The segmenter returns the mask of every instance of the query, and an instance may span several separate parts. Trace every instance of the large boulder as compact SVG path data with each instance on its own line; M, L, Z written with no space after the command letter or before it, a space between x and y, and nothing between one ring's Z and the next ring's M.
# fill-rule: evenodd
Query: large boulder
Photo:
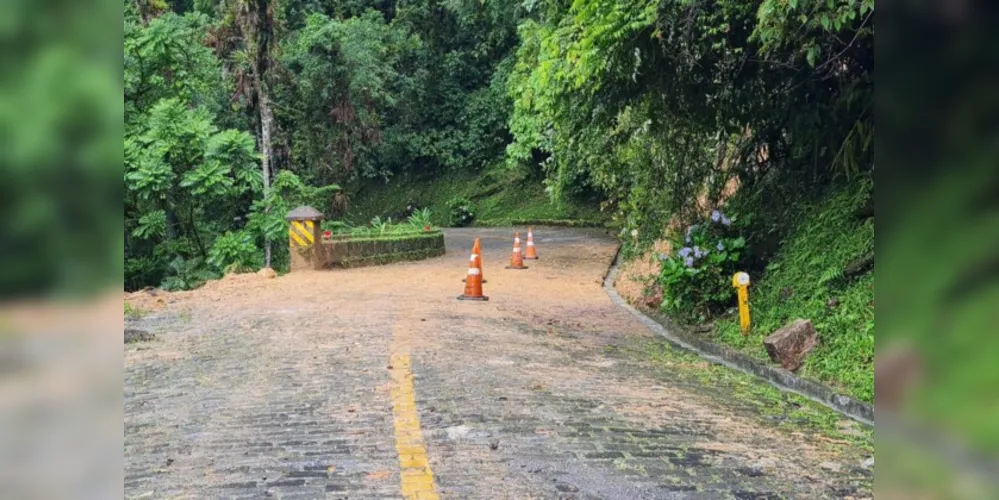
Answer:
M809 320L797 319L788 325L779 329L764 340L764 345L770 358L786 369L795 372L801 367L810 352L818 342L818 336L814 327Z

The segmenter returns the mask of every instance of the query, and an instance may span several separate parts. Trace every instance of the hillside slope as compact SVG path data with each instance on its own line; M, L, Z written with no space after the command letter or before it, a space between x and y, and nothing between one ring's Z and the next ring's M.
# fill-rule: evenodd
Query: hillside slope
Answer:
M764 360L768 359L762 339L797 318L810 319L821 337L820 343L808 358L800 374L837 387L862 401L873 402L874 324L874 219L862 210L872 195L873 183L862 182L834 190L823 197L810 202L800 202L788 211L786 236L777 242L777 250L761 271L748 270L753 278L750 294L753 330L746 338L741 333L735 308L735 294L733 290L730 309L722 316L713 320L712 328L693 326L710 340L730 346ZM671 251L666 241L659 241L642 255L625 264L616 288L630 301L656 307L662 302L661 289L655 284L661 269L656 256Z
M476 225L508 225L516 221L561 220L582 221L597 224L605 222L606 216L599 211L599 203L594 200L576 200L553 204L541 181L501 167L495 167L481 172L453 172L436 177L391 179L388 183L376 180L360 187L351 195L351 205L345 216L346 221L353 224L365 224L374 217L399 219L405 217L408 205L431 210L433 223L444 226L449 225L449 201L464 198L473 203Z

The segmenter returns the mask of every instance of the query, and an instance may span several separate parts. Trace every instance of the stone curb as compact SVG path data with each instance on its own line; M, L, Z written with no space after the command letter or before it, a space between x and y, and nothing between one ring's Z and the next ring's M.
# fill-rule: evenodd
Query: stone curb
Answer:
M869 426L874 426L874 410L873 406L836 392L831 388L817 382L800 377L784 369L766 364L745 354L726 347L703 340L682 328L657 311L641 306L637 308L626 301L615 291L614 284L618 274L621 257L619 248L604 279L604 288L614 303L628 310L659 336L674 346L697 354L707 360L751 375L764 380L779 389L797 394L822 404L852 419Z

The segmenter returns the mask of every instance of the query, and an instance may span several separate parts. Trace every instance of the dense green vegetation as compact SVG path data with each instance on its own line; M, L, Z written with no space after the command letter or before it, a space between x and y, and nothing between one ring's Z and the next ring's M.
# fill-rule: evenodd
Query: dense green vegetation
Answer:
M587 200L566 200L553 203L545 191L540 179L523 178L516 172L511 172L501 164L486 169L481 172L454 172L428 178L386 183L375 181L360 188L350 209L345 216L346 220L360 222L375 217L404 217L410 207L422 207L431 210L433 223L442 226L453 225L451 203L458 200L468 200L474 213L473 223L477 225L508 225L519 220L584 220L598 223L607 217L598 210L597 203Z
M873 180L863 176L848 185L834 185L788 204L783 214L771 213L768 221L753 220L754 209L760 202L742 193L729 200L728 211L752 215L737 218L718 211L669 239L674 250L669 254L651 254L648 258L661 260L659 275L649 277L646 295L662 294L661 309L675 320L691 325L710 321L715 328L696 330L712 332L709 339L739 349L761 360L769 359L761 339L798 318L810 319L819 334L820 343L806 360L800 374L826 382L861 400L874 401L874 239ZM739 324L731 276L737 271L748 271L751 276L750 299L752 331L744 337Z
M394 221L390 218L384 219L378 216L372 218L368 225L355 226L341 221L323 221L320 228L326 233L323 237L333 240L354 239L391 239L416 235L420 235L433 231L439 233L439 229L432 226L430 209L415 210L405 221Z
M412 173L430 176L452 172L475 172L501 159L509 136L504 126L510 106L506 86L521 6L505 2L439 2L211 0L185 1L131 0L124 2L125 172L125 287L130 290L144 286L190 287L229 268L287 265L283 216L288 208L307 202L337 220L348 211L358 185Z
M590 189L600 190L626 234L638 229L641 241L657 239L677 216L690 221L699 216L694 201L703 194L709 203L718 203L724 185L737 178L743 191L760 192L789 202L806 195L808 186L848 180L873 167L873 1L720 1L708 3L684 1L594 1L565 3L545 2L520 25L521 44L508 87L515 99L510 125L515 140L507 149L509 162L543 161L550 190L559 198Z
M642 246L662 236L678 220L688 224L699 216L695 199L720 204L723 185L737 179L740 193L761 201L732 217L764 222L832 184L851 185L873 168L873 0L720 1L703 3L686 0L565 1L421 0L131 0L124 2L125 288L164 284L174 289L192 286L227 269L286 265L283 212L299 203L310 203L333 219L361 225L374 217L406 217L412 205L432 208L436 224L501 223L517 220L614 220L631 245ZM748 255L763 263L770 255L754 251L750 235Z
M860 182L850 190L836 190L815 202L804 202L790 209L786 223L791 231L751 288L751 300L754 334L743 338L735 316L724 317L717 325L717 340L749 351L761 358L767 357L760 338L798 318L811 319L822 340L806 362L800 373L840 387L858 399L870 402L874 399L874 275L873 270L874 238L874 218L863 211L870 200L870 182Z

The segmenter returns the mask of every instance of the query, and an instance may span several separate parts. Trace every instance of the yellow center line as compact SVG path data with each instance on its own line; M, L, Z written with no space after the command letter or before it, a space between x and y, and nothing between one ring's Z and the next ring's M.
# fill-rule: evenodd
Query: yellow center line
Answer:
M396 449L399 457L402 496L410 500L439 500L430 466L421 430L415 399L415 392L411 368L409 331L397 325L393 332L392 353L390 358L392 383L390 392L393 409L393 416Z

